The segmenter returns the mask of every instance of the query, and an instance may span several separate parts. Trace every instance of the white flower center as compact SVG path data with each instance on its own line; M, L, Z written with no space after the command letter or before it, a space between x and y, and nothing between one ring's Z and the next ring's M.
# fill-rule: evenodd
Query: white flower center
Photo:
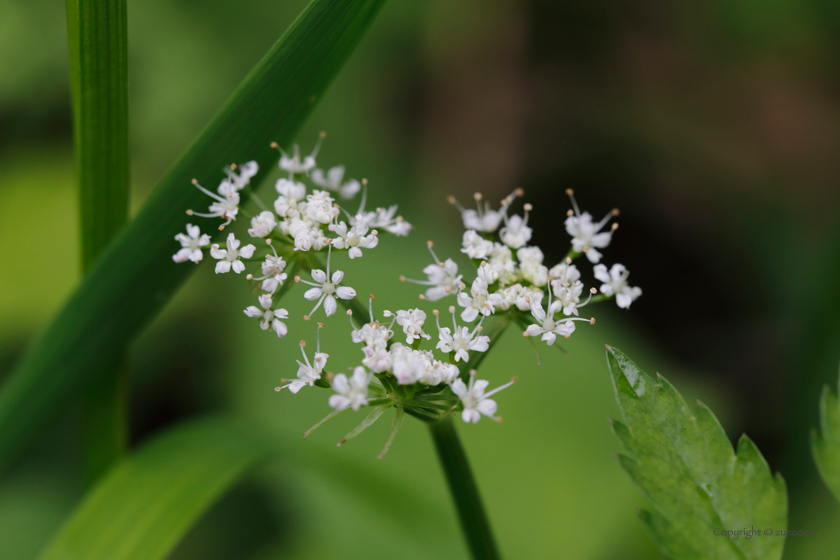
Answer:
M332 283L328 281L328 282L323 283L322 287L321 289L324 294L330 295L334 294L336 290L336 286Z

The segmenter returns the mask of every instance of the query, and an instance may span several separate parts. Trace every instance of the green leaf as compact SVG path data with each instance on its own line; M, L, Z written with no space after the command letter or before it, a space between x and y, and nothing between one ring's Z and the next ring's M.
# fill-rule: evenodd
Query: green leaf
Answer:
M829 387L825 385L820 402L820 414L821 434L814 430L811 439L813 456L819 472L823 480L838 501L840 501L840 403L836 395L832 393Z
M67 22L74 129L74 142L79 200L80 233L82 270L87 270L127 220L129 195L127 30L126 0L67 0ZM127 393L128 361L124 359L119 363L97 363L104 379L85 393L83 401L83 423L85 447L86 477L91 484L117 461L127 446Z
M164 558L179 541L196 519L249 469L267 457L272 447L269 440L251 429L220 419L195 421L173 429L158 437L118 464L91 490L42 554L41 560L155 560Z
M607 358L617 401L626 423L612 422L614 432L626 448L627 454L618 457L620 463L649 501L653 510L640 512L640 516L653 538L666 555L676 560L743 559L777 560L781 557L785 538L775 533L787 527L787 496L784 482L780 475L773 476L766 462L752 441L745 435L739 440L736 454L717 418L702 402L692 411L674 387L658 374L656 379L650 378L619 350L607 346ZM759 536L728 538L720 535L721 531L752 530L761 531Z
M30 433L48 419L85 386L96 381L97 363L114 363L131 339L150 321L195 267L171 262L175 247L173 237L187 222L186 209L208 206L208 199L189 183L194 176L207 185L216 185L223 177L223 166L255 159L261 167L257 182L278 159L278 153L269 146L271 140L288 146L379 10L385 0L314 0L240 85L222 109L184 155L165 175L133 222L127 226L105 252L43 334L34 343L0 393L0 465L6 462L19 450Z
M67 21L77 179L79 188L79 202L82 268L87 269L125 223L128 215L129 187L127 35L126 0L67 0Z

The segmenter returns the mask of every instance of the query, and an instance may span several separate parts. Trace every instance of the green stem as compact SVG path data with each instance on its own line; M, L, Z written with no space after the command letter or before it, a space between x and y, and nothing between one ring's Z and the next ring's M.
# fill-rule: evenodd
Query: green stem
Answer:
M456 506L460 522L474 560L496 560L500 559L488 520L481 501L476 483L474 479L466 456L455 429L451 413L439 421L429 424L431 434L454 501Z
M79 200L81 259L82 272L87 272L127 219L129 193L128 109L127 78L127 31L126 0L67 0L67 15L70 73ZM85 443L86 479L90 485L115 462L119 459L126 447L128 362L123 356L122 363L104 359L98 366L97 384L90 384L83 398L83 439Z

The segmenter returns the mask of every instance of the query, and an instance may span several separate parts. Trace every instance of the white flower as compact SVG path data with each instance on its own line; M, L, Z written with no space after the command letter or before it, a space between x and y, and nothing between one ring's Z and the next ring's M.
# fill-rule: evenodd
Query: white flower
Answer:
M245 270L245 266L239 257L247 259L252 258L256 246L249 244L239 249L240 241L235 238L233 233L229 233L226 242L227 249L220 249L218 244L212 244L210 252L212 257L220 261L216 264L215 270L216 274L229 272L231 269L238 274Z
M295 174L308 173L316 167L316 157L321 145L322 134L312 152L309 156L305 156L302 160L300 154L298 145L294 145L291 157L287 154L275 143L271 145L281 152L281 157L278 163L280 169L288 171L291 178Z
M273 293L287 278L287 274L283 272L286 266L286 263L283 258L278 256L273 246L269 242L275 255L266 255L265 261L261 265L263 276L256 278L249 275L248 280L263 281L261 288L267 292Z
M556 290L563 285L570 285L579 280L581 276L581 274L577 267L569 262L556 265L549 270L549 275L552 280L552 285Z
M407 236L412 227L410 223L404 220L402 216L395 216L398 206L394 205L387 209L379 208L376 211L376 216L373 222L374 227L382 228L391 233L397 236Z
M481 193L475 193L474 198L476 200L477 210L466 209L461 206L454 197L449 197L449 202L456 206L461 212L464 228L489 233L495 231L498 227L506 213L507 209L516 197L522 195L522 189L516 189L512 194L505 198L502 202L501 208L497 211L491 210L489 202L483 200Z
M434 259L436 264L430 264L423 269L423 273L427 275L428 280L423 281L410 279L400 276L400 281L406 281L417 284L431 286L425 293L425 298L430 301L437 301L452 293L456 293L461 284L462 275L458 275L458 267L456 263L448 258L444 263L440 260L432 249L433 245L432 241L427 241L427 246Z
M314 190L312 194L306 196L306 214L310 219L322 224L329 224L339 215L339 208L334 205L334 200L327 191L318 190Z
M627 280L629 273L623 265L619 264L614 264L608 273L605 265L599 264L594 267L595 278L605 283L599 288L604 295L609 296L615 295L617 304L621 308L629 308L633 301L643 294L640 287L631 287L627 285Z
M521 284L517 283L496 293L500 295L499 305L499 309L506 310L513 306L523 311L530 311L532 303L540 305L544 296L543 290L532 286L524 287Z
M542 306L536 302L532 302L531 307L531 313L538 323L530 325L526 330L528 336L537 336L542 335L541 339L551 346L555 342L557 335L568 337L575 331L574 321L581 320L592 322L593 320L578 318L564 318L554 321L554 314L562 308L562 303L558 301L552 301L552 293L549 287L549 297L547 309L543 310Z
M351 340L355 343L364 343L366 348L386 348L388 340L394 335L389 326L383 325L375 320L372 307L374 297L372 294L369 299L369 314L370 322L363 325L357 329L354 327L351 333ZM390 312L386 310L384 316L390 316ZM348 310L347 314L352 317L352 311ZM351 327L353 327L353 323L351 318Z
M332 240L332 245L339 249L348 249L348 254L351 259L362 256L361 248L373 248L377 246L378 242L378 236L374 233L368 234L368 227L361 223L348 229L347 224L342 221L337 224L330 224L329 229L339 236Z
M422 328L426 319L426 313L419 309L411 309L409 310L398 310L396 313L396 320L397 324L401 325L406 336L406 340L408 344L412 344L416 340L420 338L431 339L430 335L424 332Z
M351 340L355 343L364 343L365 347L378 348L384 348L393 333L387 327L376 322L363 324L359 329L354 329L351 333Z
M544 259L542 251L537 247L523 247L517 250L517 257L520 262L520 273L523 279L528 281L535 285L540 287L545 285L548 281L548 269L542 263Z
M275 210L280 217L295 217L298 213L298 205L306 196L306 185L284 178L277 180L275 188L279 195L274 204Z
M535 266L542 264L544 260L544 256L540 248L535 246L530 247L523 247L517 250L517 258L520 263L520 265Z
M446 353L455 352L455 361L468 361L469 357L468 351L486 352L489 348L489 344L490 340L489 336L480 335L476 337L476 333L480 332L484 316L471 332L468 327L458 327L455 320L455 310L454 306L448 309L453 316L453 329L445 328L440 328L439 318L438 313L435 313L439 332L439 341L435 347Z
M494 248L494 243L484 238L474 230L467 230L463 235L462 243L463 247L460 251L466 254L472 259L483 259L487 258Z
M494 416L497 410L497 403L489 397L508 387L516 382L516 378L505 384L485 394L484 392L490 382L486 380L475 380L475 370L470 372L470 382L468 387L461 379L454 380L450 386L454 394L458 396L463 405L462 418L465 423L478 423L482 414L498 422L500 419Z
M416 350L398 343L394 343L390 350L392 361L392 372L399 385L411 385L427 377L427 372L432 366L433 358L430 352Z
M304 350L305 342L301 341L300 345L305 364L297 360L299 367L297 374L298 379L294 380L278 389L279 390L287 386L294 395L305 385L313 386L315 381L319 380L327 361L329 355L325 353L320 353L320 342L318 337L317 349L311 365ZM321 325L319 324L318 332L320 332Z
M214 193L201 186L195 178L191 181L198 189L215 200L209 207L210 213L198 213L188 209L187 214L206 218L221 217L227 220L220 229L222 229L235 219L239 209L240 196L238 192L233 188L228 180L223 180L218 189L219 194Z
M367 405L368 387L372 377L362 365L355 368L353 373L349 380L345 374L340 374L336 375L332 382L332 388L338 393L329 397L329 405L338 412L351 407L356 411L363 406Z
M576 281L571 284L565 284L559 285L552 283L553 291L557 302L562 309L564 315L573 315L577 316L579 314L578 309L587 303L580 304L580 297L583 292L584 286L581 281Z
M528 213L531 209L531 204L524 205L525 213L524 218L516 215L509 218L505 217L505 225L499 232L501 241L513 249L517 249L526 245L532 236L532 229L527 226L528 218Z
M249 184L251 179L257 174L259 167L256 161L250 161L239 166L234 165L224 170L228 177L227 181L229 189L239 191ZM239 169L239 174L235 173L236 169Z
M187 234L179 233L174 238L181 244L182 248L172 257L174 262L179 263L189 260L195 263L200 262L203 258L203 253L201 248L210 245L210 237L206 234L201 234L199 227L187 223L186 228Z
M366 346L362 349L366 357L362 360L362 364L370 369L373 373L381 373L392 369L392 357L390 352L386 349L384 344L381 346Z
M259 297L259 302L262 309L255 306L249 306L243 311L247 316L255 318L260 318L260 327L264 330L272 329L276 333L278 337L284 337L288 331L287 326L278 319L288 319L288 312L284 309L271 310L272 302L271 295L265 294Z
M264 211L251 219L251 227L248 231L248 234L253 237L263 238L271 234L274 229L277 225L277 222L273 213L269 211Z
M595 249L607 247L611 240L612 232L599 232L608 223L611 217L617 215L617 210L613 210L598 223L594 223L591 215L587 212L581 213L575 200L572 189L568 189L566 193L570 196L574 209L574 215L569 215L565 222L566 231L572 238L572 244L574 252L585 253L589 261L593 263L598 263L603 255ZM618 226L614 223L613 230Z
M361 189L361 184L356 180L352 179L346 183L342 184L343 179L346 169L342 166L334 166L325 173L322 169L314 169L311 175L311 179L314 184L328 190L334 191L338 191L341 197L347 199L353 198Z
M461 314L461 319L467 322L471 322L475 320L478 315L489 316L495 312L495 306L499 304L501 297L497 294L490 294L488 291L488 283L479 277L474 280L470 288L470 292L460 292L457 297L457 302L460 306L465 308Z
M477 272L479 278L485 281L488 285L498 282L500 286L505 286L516 281L517 278L515 265L510 248L500 243L494 243L494 248L487 261L483 261Z
M335 296L346 300L351 299L356 296L356 291L350 287L345 287L340 285L344 275L343 271L335 271L330 277L330 260L331 256L330 252L328 256L326 273L318 269L312 271L311 276L315 282L301 281L314 287L305 292L304 297L308 300L312 301L317 300L317 303L308 316L311 316L320 306L323 302L325 312L327 316L331 316L336 312L337 306Z

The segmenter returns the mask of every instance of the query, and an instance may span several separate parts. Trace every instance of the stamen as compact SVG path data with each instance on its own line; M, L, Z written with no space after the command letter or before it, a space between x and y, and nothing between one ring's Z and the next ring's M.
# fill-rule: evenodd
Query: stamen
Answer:
M300 346L301 352L304 358L306 364L311 370L311 366L307 356L304 350L305 345L305 341L301 340L299 344Z
M374 299L374 295L370 293L369 298L369 308L370 322L373 323L375 322L372 309L372 303Z
M465 208L456 200L454 196L451 195L447 197L447 201L451 204L455 206L461 213L465 213Z
M566 194L570 197L573 207L575 215L576 214L579 218L581 214L575 198L574 195L574 191L571 189L567 189Z
M436 254L433 249L433 243L430 239L429 241L428 239L427 244L428 249L432 256L435 262L442 268L445 266L441 260L440 260Z
M324 329L324 324L319 322L317 325L318 327L316 333L316 353L320 353L320 331L323 327Z
M198 183L197 179L192 179L192 184L198 188L199 190L218 201L224 203L225 199L210 191L205 188Z

